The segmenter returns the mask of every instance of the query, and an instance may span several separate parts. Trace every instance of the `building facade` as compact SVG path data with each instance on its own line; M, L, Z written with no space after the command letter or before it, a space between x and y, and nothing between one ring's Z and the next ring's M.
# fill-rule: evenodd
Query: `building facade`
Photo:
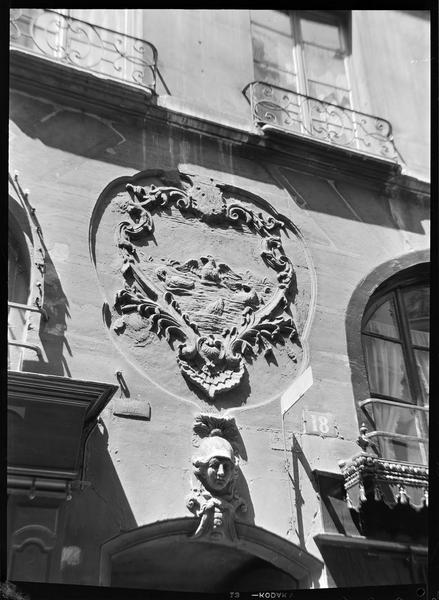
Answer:
M12 9L11 13L10 104L8 439L8 580L196 592L282 590L426 582L428 487L429 211L429 11L70 10Z

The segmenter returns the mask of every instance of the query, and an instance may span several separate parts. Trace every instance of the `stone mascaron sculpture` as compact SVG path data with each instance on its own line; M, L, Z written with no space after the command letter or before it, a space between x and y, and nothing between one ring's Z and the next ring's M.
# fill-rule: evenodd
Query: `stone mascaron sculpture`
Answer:
M193 430L207 436L203 438L196 454L192 460L195 475L199 483L193 490L187 500L187 506L194 515L201 519L193 537L219 541L220 540L232 541L236 539L235 516L238 511L246 512L247 508L245 501L235 490L238 473L238 458L231 444L224 436L225 432L233 430L234 420L223 419L201 414L197 420Z

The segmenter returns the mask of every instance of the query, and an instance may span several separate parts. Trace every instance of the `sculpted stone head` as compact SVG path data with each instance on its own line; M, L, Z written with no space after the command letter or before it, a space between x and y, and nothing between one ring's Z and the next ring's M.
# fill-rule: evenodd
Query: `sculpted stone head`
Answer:
M193 462L195 469L195 474L208 491L215 495L222 495L230 493L236 476L237 462L233 449L229 442L219 435L219 430L213 430L210 435L202 440L197 455L193 458Z

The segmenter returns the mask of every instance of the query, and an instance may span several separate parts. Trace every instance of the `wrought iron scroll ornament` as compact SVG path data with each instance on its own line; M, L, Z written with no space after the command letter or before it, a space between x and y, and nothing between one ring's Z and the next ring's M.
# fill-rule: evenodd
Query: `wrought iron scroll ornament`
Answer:
M194 425L194 432L202 438L198 451L192 459L195 475L199 483L187 498L187 507L195 516L200 518L198 526L192 537L217 541L224 541L233 542L237 537L235 522L237 513L247 511L247 505L245 501L238 493L236 489L236 482L239 471L237 453L232 445L236 427L234 419L220 418L209 415L198 415Z
M278 219L255 212L240 202L230 202L224 198L219 185L196 185L193 181L188 191L170 186L157 187L153 185L146 187L126 185L130 198L124 209L127 218L119 223L116 233L116 243L123 259L122 271L126 286L116 294L115 308L123 314L112 326L120 334L126 326L124 314L135 311L147 319L149 328L159 335L163 334L170 344L178 341L177 362L184 376L213 400L217 394L233 389L240 384L245 371L244 360L263 352L268 359L274 344L289 339L293 341L298 337L292 317L285 311L288 305L287 296L295 278L292 263L284 252L279 232L286 225ZM261 238L261 256L266 266L276 272L277 288L267 297L263 298L261 289L232 270L228 265L209 255L193 258L183 263L169 260L147 276L139 268L135 242L141 237L153 235L154 228L153 214L176 206L185 217L195 217L202 221L227 224L239 227L244 225ZM219 293L222 291L234 296L233 306L241 306L240 321L231 324L226 320L219 329L209 331L209 327L202 327L185 307L184 299L198 290L206 295L216 292L216 300L207 307L211 320L219 319L224 311L224 300Z
M67 65L154 90L156 82L157 60L157 51L152 44L142 39L108 29L51 9L11 9L10 14L10 38L11 46L30 52Z
M401 158L394 144L391 124L385 119L352 110L344 106L340 106L267 83L258 81L250 84L243 90L251 105L253 116L257 124L271 125L297 135L315 139L327 143L398 162Z

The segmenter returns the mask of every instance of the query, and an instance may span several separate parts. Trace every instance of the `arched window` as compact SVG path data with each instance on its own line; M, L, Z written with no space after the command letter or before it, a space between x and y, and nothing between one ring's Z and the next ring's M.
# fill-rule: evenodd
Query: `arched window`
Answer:
M427 268L410 268L402 274L393 277L377 290L367 305L362 324L362 341L371 398L360 403L374 429L368 436L376 438L381 453L384 458L425 464L427 459L429 375L429 281Z

